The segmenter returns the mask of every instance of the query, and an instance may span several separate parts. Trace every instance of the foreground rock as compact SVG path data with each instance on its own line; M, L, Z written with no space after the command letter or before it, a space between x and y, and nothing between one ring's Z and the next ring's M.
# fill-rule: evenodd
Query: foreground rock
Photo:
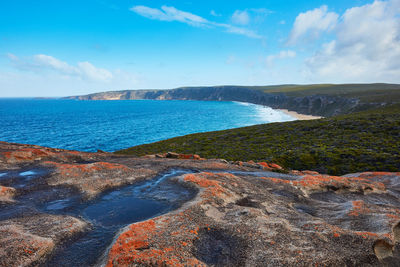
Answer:
M14 188L10 187L0 186L0 202L11 202L13 201L12 197L13 197L16 191Z
M152 178L169 169L188 169L194 172L172 178L175 182L199 190L196 198L184 204L179 209L157 217L128 225L117 234L112 244L104 244L104 258L97 261L109 266L309 266L354 266L397 266L400 261L400 173L370 172L345 175L340 177L325 175L309 171L288 171L275 164L262 162L229 162L222 160L207 160L193 155L167 154L139 158L102 153L85 153L14 144L0 143L0 209L0 266L23 266L45 263L55 249L66 240L70 243L89 227L83 220L66 215L52 215L43 213L39 206L20 213L13 211L14 205L30 199L43 197L44 202L51 200L51 192L67 192L64 198L79 197L83 203L95 198L104 191ZM35 170L42 175L28 176Z
M39 214L41 215L30 216L2 221L0 223L0 266L21 266L36 265L42 263L45 258L54 250L56 245L82 231L87 227L87 223L70 216L58 216Z
M355 198L345 195L351 193L352 187L337 196L326 197L324 201L318 200L317 196L311 198L289 183L276 183L273 178L261 177L240 177L225 173L205 173L191 174L182 177L183 181L196 185L203 189L197 200L177 212L146 221L130 225L117 239L109 253L107 266L133 266L137 264L183 266L252 266L269 265L287 266L376 265L387 264L395 266L400 260L399 241L400 226L396 223L400 217L400 211L397 207L389 205L383 209L363 195L358 196L362 200L346 201L346 197ZM339 202L334 198L343 198Z
M104 162L98 162L87 164L68 164L45 161L44 164L55 168L55 175L47 181L51 185L71 185L76 187L85 194L87 198L92 198L106 189L131 183L156 175L158 172L148 169L142 168L138 168L134 170L120 164Z

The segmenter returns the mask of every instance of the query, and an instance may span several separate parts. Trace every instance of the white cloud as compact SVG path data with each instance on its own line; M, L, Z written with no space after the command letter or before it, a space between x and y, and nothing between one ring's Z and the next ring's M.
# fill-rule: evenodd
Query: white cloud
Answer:
M15 70L0 70L0 80L1 96L10 97L49 96L58 96L77 95L110 90L120 90L130 88L142 88L146 86L143 82L145 77L141 74L130 72L125 70L115 69L111 71L99 68L88 62L80 62L74 65L71 65L56 58L46 55L38 55L27 57L19 57L13 54L7 54L8 57Z
M98 68L88 62L79 62L77 66L77 68L83 77L86 77L93 80L102 81L107 81L113 78L113 74L109 71L105 69Z
M144 6L136 6L131 8L131 10L140 15L148 18L157 20L166 21L177 21L191 25L196 26L204 26L209 23L206 19L191 13L179 10L173 7L165 6L161 6L161 10Z
M336 28L336 38L330 42L326 43L311 57L306 60L306 65L309 69L310 74L326 80L332 80L346 82L375 82L379 81L392 82L400 82L400 8L399 0L393 0L391 1L375 1L374 3L348 9L345 12Z
M150 19L164 21L175 21L187 24L192 26L199 27L217 27L225 29L226 32L247 36L247 37L259 39L262 38L261 36L251 30L244 28L238 27L228 24L214 22L194 14L176 9L175 7L166 6L162 6L161 9L146 7L148 6L135 6L129 9L137 14Z
M222 16L222 15L218 13L214 10L211 10L210 12L210 16L211 15L215 17L219 17Z
M320 34L324 32L333 30L335 28L338 18L338 14L332 12L328 12L328 7L324 5L319 8L302 13L297 16L294 23L293 28L290 34L288 42L289 45L293 45L297 43L302 40L314 39L318 38Z
M262 23L267 15L271 14L273 12L265 8L247 8L249 9L241 10L236 10L231 17L231 20L233 24L242 25L246 25L258 23Z
M234 26L227 24L217 24L220 26L225 28L227 32L237 34L246 36L251 38L260 39L264 38L251 30L244 28Z
M249 13L245 10L236 10L233 14L231 18L232 22L236 24L242 25L246 25L249 24L250 20L250 18Z
M8 56L14 67L20 70L36 72L51 71L57 72L59 74L67 76L73 76L88 80L99 81L108 81L113 78L113 74L109 71L105 69L95 67L95 66L88 62L80 62L75 66L70 65L67 63L51 56L40 54L24 60L21 59L15 55L9 53Z
M285 59L292 58L296 57L296 52L291 50L283 50L278 53L273 55L269 55L266 60L268 65L272 65L275 60L278 59Z

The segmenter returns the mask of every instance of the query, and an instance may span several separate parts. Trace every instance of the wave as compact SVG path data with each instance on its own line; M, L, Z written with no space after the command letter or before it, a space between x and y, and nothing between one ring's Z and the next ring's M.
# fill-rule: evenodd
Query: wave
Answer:
M255 118L257 123L267 123L278 122L293 121L298 119L286 113L279 110L274 109L270 107L261 105L243 102L236 101L232 101L235 103L239 105L251 107L253 109L254 113L251 117ZM250 123L253 124L255 123Z
M254 108L256 112L255 116L256 116L264 123L278 122L293 121L297 119L279 110L276 110L269 107L258 105L254 105Z
M254 104L248 103L246 102L232 101L233 102L240 105L247 106L256 105Z

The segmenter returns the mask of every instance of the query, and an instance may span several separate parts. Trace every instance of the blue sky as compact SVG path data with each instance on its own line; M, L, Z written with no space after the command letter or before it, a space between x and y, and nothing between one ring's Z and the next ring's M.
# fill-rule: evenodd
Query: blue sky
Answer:
M0 97L27 96L65 96L109 90L136 89L163 89L187 86L236 84L234 85L262 85L290 83L400 82L400 0L370 1L363 0L309 1L256 0L238 1L126 1L97 0L77 1L73 0L65 1L42 0L36 1L13 0L1 2L0 15Z

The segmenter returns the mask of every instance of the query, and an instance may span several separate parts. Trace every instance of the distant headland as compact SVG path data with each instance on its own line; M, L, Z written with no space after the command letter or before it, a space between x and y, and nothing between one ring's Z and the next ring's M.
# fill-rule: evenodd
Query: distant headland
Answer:
M127 100L144 99L167 100L195 100L218 101L237 101L263 105L278 109L285 109L302 114L326 117L366 110L382 106L398 103L400 102L400 84L395 84L376 83L372 84L329 84L295 85L291 84L285 85L259 86L235 86L185 87L173 89L161 90L132 90L110 91L78 96L72 96L66 97L66 99L89 100Z

